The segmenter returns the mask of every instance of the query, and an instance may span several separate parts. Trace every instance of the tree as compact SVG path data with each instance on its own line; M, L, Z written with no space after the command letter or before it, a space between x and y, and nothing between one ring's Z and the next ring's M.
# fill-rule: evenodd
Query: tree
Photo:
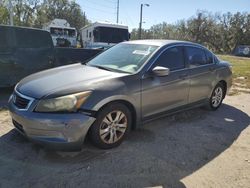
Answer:
M4 25L9 24L9 16L8 9L4 6L1 4L0 7L0 24L6 24Z
M34 27L41 28L46 23L56 18L65 19L69 22L72 27L79 29L89 22L83 12L79 4L78 4L73 0L16 0L12 1L13 5L14 19L14 25L21 26ZM9 24L9 14L7 8L8 4L6 0L4 0L4 3L0 4L0 24Z
M198 11L196 15L192 17L187 20L181 20L174 24L168 24L165 22L159 24L153 25L150 29L142 31L142 38L155 39L171 39L191 41L199 43L203 45L217 53L231 53L236 46L245 44L250 45L250 14L246 13L238 13L240 12L234 14L230 13L220 14L218 13L212 14L206 11ZM131 35L133 39L137 39L137 29L133 29Z
M149 29L142 29L142 39L171 39L193 41L204 45L215 52L220 53L231 53L234 48L238 45L250 45L250 13L242 13L238 12L234 14L230 13L230 12L222 14L218 13L212 14L207 11L198 11L194 16L186 20L181 20L173 24L171 24L164 22L154 25ZM13 4L14 18L14 24L18 26L24 26L42 28L43 25L56 18L65 19L69 22L72 27L76 27L78 30L86 24L90 22L86 17L81 8L82 7L73 0L12 0ZM0 0L0 24L9 24L8 0ZM133 29L131 33L131 40L138 39L138 29Z
M44 2L38 7L37 12L37 17L35 21L35 27L41 27L46 23L56 18L65 19L69 22L72 27L76 27L78 30L82 27L89 22L84 15L79 4L78 5L75 1L63 0L44 0Z
M17 0L13 3L14 15L14 24L17 25L22 26L26 26L30 27L34 25L34 21L36 16L36 12L38 7L41 2L41 0Z

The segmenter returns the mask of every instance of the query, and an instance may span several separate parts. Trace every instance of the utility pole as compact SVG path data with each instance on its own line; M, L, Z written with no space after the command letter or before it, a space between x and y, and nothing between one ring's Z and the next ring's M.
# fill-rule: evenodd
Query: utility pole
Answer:
M141 39L142 27L142 18L143 8L143 4L141 4L140 11L140 16L139 29L139 35L138 39Z
M11 0L9 0L9 7L10 21L10 25L13 26L14 25L13 20L13 8Z
M145 6L149 7L151 5L147 4L141 4L140 11L140 16L139 29L139 34L138 39L141 39L142 29L142 18L143 10L143 6Z
M117 18L116 22L118 25L119 21L119 0L117 0Z
M83 22L84 22L83 24L85 27L86 23L86 16L84 11L83 19L84 18Z

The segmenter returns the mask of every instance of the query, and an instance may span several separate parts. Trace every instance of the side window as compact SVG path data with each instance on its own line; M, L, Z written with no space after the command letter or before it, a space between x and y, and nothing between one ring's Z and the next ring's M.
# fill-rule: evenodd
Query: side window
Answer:
M214 62L214 56L210 51L206 51L207 60L207 64L213 64Z
M29 29L23 29L19 28L15 30L16 38L17 47L22 48L48 48L52 47L52 43L50 34L48 32L39 30Z
M181 69L185 67L183 51L183 48L181 47L174 47L169 49L168 49L160 55L160 57L156 60L155 65L156 66L160 66L169 68L171 71Z
M187 62L189 63L191 69L192 68L198 67L202 65L206 65L207 63L207 61L205 53L203 49L194 47L186 47Z

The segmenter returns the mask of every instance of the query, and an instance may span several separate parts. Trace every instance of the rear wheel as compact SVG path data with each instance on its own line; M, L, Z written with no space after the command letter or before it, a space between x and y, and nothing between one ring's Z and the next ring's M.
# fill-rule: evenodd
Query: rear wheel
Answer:
M218 83L215 87L209 100L209 102L208 106L210 110L217 110L221 105L225 95L225 91L226 93L224 85L220 83Z
M121 144L129 130L131 125L131 114L128 108L124 105L120 103L114 103L105 107L99 112L97 116L97 120L95 122L91 127L90 132L90 138L93 144L100 148L105 149L109 149L117 146Z

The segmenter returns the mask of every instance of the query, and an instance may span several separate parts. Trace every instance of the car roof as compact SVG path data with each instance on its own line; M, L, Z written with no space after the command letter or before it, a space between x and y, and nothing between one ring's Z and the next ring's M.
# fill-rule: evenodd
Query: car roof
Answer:
M29 27L19 26L13 26L0 24L0 27L5 28L21 29L31 30L36 31L42 31L48 33L50 32L47 31L42 29Z
M133 44L139 44L152 45L161 47L162 46L174 44L185 44L194 45L198 46L203 47L203 46L196 43L189 42L187 41L173 40L169 40L155 39L151 39L149 40L136 40L124 42L124 43Z

